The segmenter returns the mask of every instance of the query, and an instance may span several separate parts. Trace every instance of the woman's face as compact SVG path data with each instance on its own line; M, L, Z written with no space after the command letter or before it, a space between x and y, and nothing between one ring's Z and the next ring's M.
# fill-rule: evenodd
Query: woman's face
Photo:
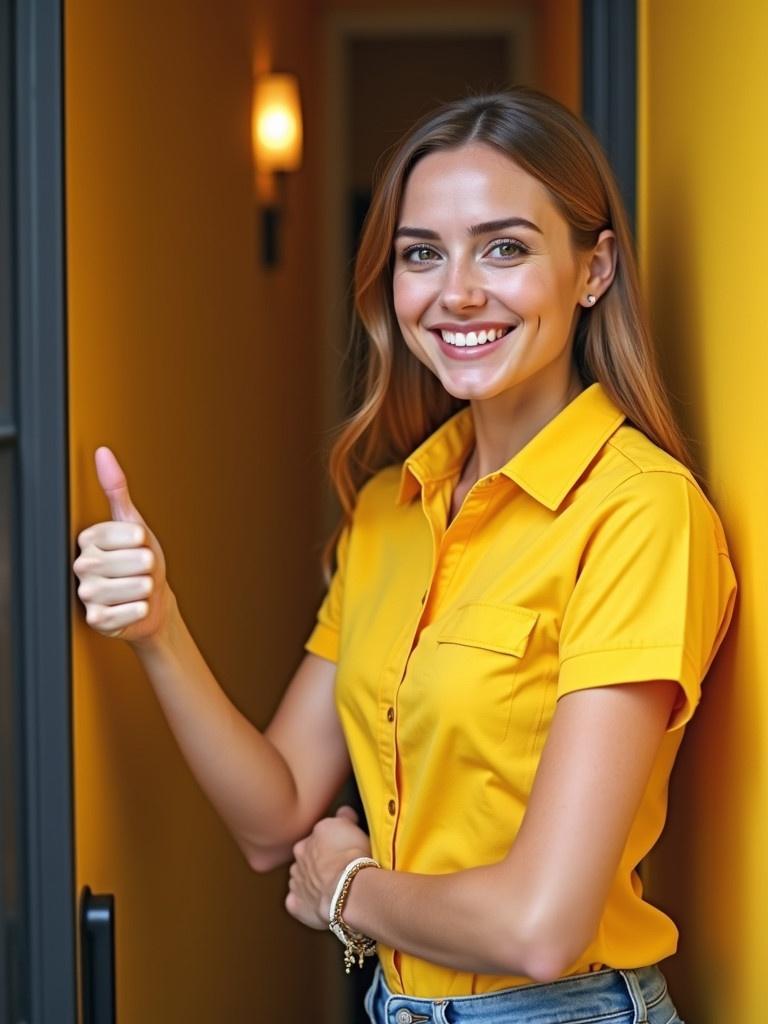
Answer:
M411 172L405 187L394 243L393 286L395 310L403 338L413 354L436 374L448 392L459 399L489 399L534 378L545 387L567 387L572 375L571 348L580 306L588 306L586 294L604 291L590 274L590 252L578 254L571 246L568 226L543 185L501 152L484 143L472 143L458 149L435 152L420 159Z

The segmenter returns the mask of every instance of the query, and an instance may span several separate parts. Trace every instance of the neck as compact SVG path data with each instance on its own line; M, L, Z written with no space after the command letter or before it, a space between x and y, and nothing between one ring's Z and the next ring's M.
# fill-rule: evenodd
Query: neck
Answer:
M536 434L584 389L574 368L570 375L553 386L553 382L539 382L526 381L515 388L491 399L470 402L475 434L475 443L465 466L463 477L472 482L499 469L518 453Z

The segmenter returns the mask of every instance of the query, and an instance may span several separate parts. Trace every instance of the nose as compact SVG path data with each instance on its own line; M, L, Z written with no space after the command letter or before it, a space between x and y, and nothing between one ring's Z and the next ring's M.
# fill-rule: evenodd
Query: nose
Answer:
M471 260L459 260L447 264L440 297L440 302L447 310L458 311L469 308L477 308L485 304L486 298L482 282L482 273Z

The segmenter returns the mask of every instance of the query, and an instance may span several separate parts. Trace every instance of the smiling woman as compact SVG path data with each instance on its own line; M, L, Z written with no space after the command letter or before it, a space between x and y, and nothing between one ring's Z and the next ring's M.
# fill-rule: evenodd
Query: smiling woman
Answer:
M361 958L376 945L379 962L365 1007L376 1024L399 1012L414 1020L546 1022L609 1015L620 1024L678 1021L657 962L676 950L674 922L644 898L636 868L663 831L669 777L683 732L700 699L701 683L730 623L737 585L720 521L699 480L669 406L647 329L628 224L611 169L589 128L559 103L533 89L518 88L446 104L417 123L392 151L380 171L355 262L357 329L369 352L366 398L339 434L330 465L346 515L326 554L336 566L306 650L336 665L334 699L370 829L370 844L349 834L349 822L326 821L295 847L287 908L304 923L320 927L336 885L333 911L347 929L339 935Z

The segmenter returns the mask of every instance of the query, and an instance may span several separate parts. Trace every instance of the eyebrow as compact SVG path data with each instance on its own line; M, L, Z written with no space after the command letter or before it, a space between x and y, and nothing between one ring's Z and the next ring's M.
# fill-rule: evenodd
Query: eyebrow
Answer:
M522 217L504 218L473 225L468 228L467 233L472 237L510 227L527 227L543 235L542 230L534 223ZM394 239L404 236L433 240L438 240L440 236L437 232L425 228L402 226L395 231Z

